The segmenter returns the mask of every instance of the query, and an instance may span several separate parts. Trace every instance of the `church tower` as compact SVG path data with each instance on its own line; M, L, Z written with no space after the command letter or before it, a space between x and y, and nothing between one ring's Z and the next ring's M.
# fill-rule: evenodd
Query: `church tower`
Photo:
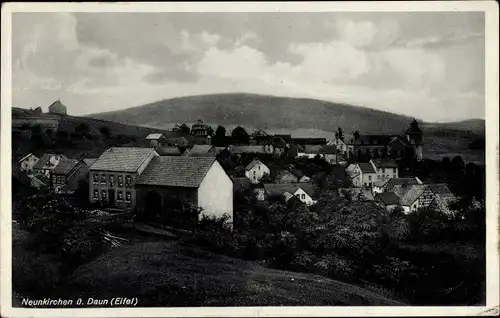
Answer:
M418 123L415 118L410 124L410 127L407 129L406 134L407 139L409 143L413 146L416 157L418 161L422 160L423 156L423 145L422 141L423 137L423 133L422 130L418 127Z

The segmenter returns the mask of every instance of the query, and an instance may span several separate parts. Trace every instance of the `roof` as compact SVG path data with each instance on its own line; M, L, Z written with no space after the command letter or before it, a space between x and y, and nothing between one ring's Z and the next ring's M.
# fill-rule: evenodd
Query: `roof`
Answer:
M396 186L404 185L408 186L412 185L421 184L417 178L392 178L388 180L388 182L386 190L389 191L390 191Z
M337 152L337 148L334 146L324 145L326 146L320 147L322 148L318 151L321 153L324 154L336 154Z
M262 154L266 153L263 146L251 145L247 146L230 146L229 149L232 153L236 154L251 153L260 153Z
M420 197L427 187L427 185L422 185L419 184L415 185L411 185L408 190L401 199L401 205L403 205L408 206L412 204Z
M376 173L376 172L373 168L373 166L369 163L357 163L361 171L361 172L366 173Z
M31 156L33 156L37 157L31 153L27 154L29 155L26 155L20 159L19 158L18 162L22 162L23 161Z
M374 182L373 183L374 186L382 187L386 186L390 179L386 178L385 178L381 180L377 180Z
M56 100L56 101L52 103L49 107L49 110L58 109L66 110L66 106L63 104L62 104L60 100Z
M41 157L39 161L35 164L34 169L51 169L55 168L56 165L51 164L51 158L58 158L60 161L62 158L66 158L67 159L64 155L60 154L56 154L46 153Z
M65 175L71 172L75 167L78 163L79 161L75 159L69 159L64 157L63 159L62 157L59 163L52 171L52 173Z
M83 160L86 165L90 167L97 159L98 158L84 158Z
M273 136L278 137L282 139L286 142L290 142L292 139L291 135L289 134L276 134Z
M246 177L241 177L237 178L233 178L233 188L235 191L239 191L241 190L245 191L251 189L251 187L252 185L250 180Z
M350 140L349 144L360 145L381 145L381 146L389 144L389 143L394 135L359 135L359 137L355 139Z
M389 205L398 204L400 200L398 196L393 192L382 192L384 193L380 193L375 196L375 199L380 199L385 205Z
M163 137L163 134L161 133L153 133L149 134L146 138L148 140L157 140Z
M392 160L386 160L376 159L372 159L373 164L378 168L398 168L398 166L396 162Z
M156 149L157 153L161 156L180 156L181 154L178 148L173 146L171 147L157 147Z
M402 136L397 135L390 138L389 144L392 144L396 142L400 142L402 144L407 147L411 146L407 139Z
M327 143L326 138L292 138L292 142L297 143L295 144L312 145L324 145Z
M94 170L117 171L124 172L136 172L149 155L154 152L154 149L149 148L127 147L111 147L102 154L89 169Z
M176 187L197 188L203 180L215 161L215 158L211 157L160 156L153 158L136 182L136 185L150 185Z
M314 187L312 183L269 183L263 185L266 193L270 196L283 195L287 192L293 194L299 189L301 189L311 196L315 195L314 194Z
M211 145L200 145L196 144L190 149L190 153L191 155L206 154L215 148Z
M261 161L257 159L253 159L252 162L249 163L245 168L245 170L249 170L253 168L256 165L260 163L261 164L265 166Z
M280 179L285 176L285 175L290 174L298 178L301 178L293 172L288 170L283 170L276 175L276 179Z
M430 190L436 195L440 195L442 197L450 196L454 196L452 192L451 192L446 184L442 183L438 184L429 184L427 185Z

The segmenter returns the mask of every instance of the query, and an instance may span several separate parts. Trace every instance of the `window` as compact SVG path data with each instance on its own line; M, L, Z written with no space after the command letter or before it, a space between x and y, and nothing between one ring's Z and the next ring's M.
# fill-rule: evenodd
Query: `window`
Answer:
M256 175L256 171L253 171L254 178Z
M131 186L131 176L126 176L126 186L129 187Z
M301 194L301 199L304 200L305 200L305 194Z
M371 175L369 176L368 177L370 181L372 180L372 176Z
M110 186L113 186L114 182L114 175L109 175L109 180Z
M106 199L106 191L102 190L104 191L101 191L101 199L104 200Z
M126 194L126 202L131 202L131 192L127 191Z
M118 184L121 188L123 185L123 176L118 176Z
M385 168L382 168L382 173L385 173Z
M122 201L123 199L123 193L122 191L118 191L117 194L117 201Z
M98 183L99 177L98 179L98 175L96 172L93 176L93 181L94 183Z
M106 175L104 174L102 175L101 176L101 184L106 184Z
M380 175L377 175L377 180L381 179L380 178Z
M99 194L98 190L94 190L93 194L93 198L96 199L98 199L98 194Z
M393 168L393 173L396 173L396 168Z

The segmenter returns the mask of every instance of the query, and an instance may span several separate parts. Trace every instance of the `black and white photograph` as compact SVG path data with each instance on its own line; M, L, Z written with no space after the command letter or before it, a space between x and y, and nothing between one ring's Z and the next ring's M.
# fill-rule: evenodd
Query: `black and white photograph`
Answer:
M171 315L228 316L236 315L313 316L328 308L322 315L389 315L391 308L414 315L444 313L451 307L449 314L498 314L498 5L494 1L424 2L408 4L374 2L363 11L360 3L268 3L190 3L165 5L155 4L11 4L2 8L2 73L2 317L75 316L141 316Z

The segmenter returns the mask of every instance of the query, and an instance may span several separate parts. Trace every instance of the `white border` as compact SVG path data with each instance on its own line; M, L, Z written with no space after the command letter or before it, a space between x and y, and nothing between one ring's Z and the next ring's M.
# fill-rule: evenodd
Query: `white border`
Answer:
M159 317L172 316L195 317L199 316L210 317L232 316L236 317L255 316L263 317L274 316L290 317L295 316L391 316L480 315L499 305L499 213L499 138L498 134L499 102L499 54L498 49L499 45L498 4L494 1L428 1L408 2L401 1L397 2L265 2L223 3L219 2L177 3L6 3L2 6L1 55L1 157L0 184L1 212L0 216L1 234L0 292L1 306L0 317ZM486 306L472 307L226 307L180 308L141 308L65 309L28 309L11 307L11 186L10 181L11 167L11 16L13 12L64 12L162 12L309 12L330 11L351 12L368 11L373 12L440 11L485 11L486 34L486 114L487 218L487 297Z

